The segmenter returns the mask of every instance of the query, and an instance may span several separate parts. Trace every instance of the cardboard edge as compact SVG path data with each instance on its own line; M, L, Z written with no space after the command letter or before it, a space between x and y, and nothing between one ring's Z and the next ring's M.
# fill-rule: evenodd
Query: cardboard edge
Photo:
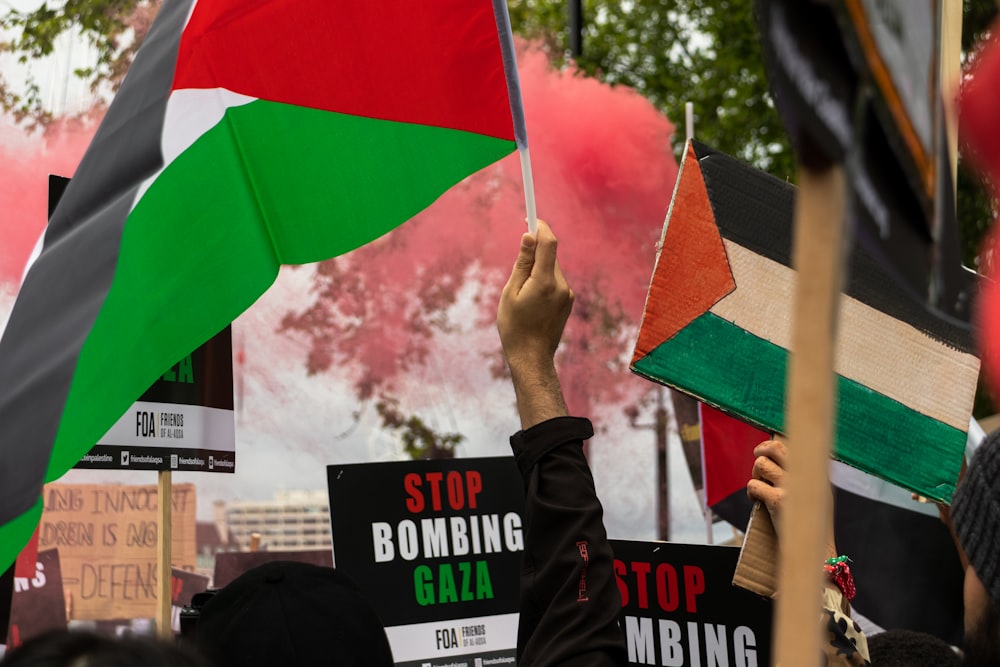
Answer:
M760 502L756 502L751 513L740 554L733 577L733 585L765 597L774 598L777 590L777 582L778 538L768 510Z

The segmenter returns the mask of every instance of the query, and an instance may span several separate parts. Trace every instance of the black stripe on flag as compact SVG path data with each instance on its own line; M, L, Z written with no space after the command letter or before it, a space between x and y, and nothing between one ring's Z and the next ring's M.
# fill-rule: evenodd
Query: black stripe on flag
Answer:
M142 181L158 172L163 163L160 145L167 99L170 93L180 38L192 0L166 1L162 7L138 55L46 229L43 251L25 278L0 343L0 479L0 524L5 524L30 509L38 500L78 357L109 290L115 270L123 227Z
M858 589L852 607L884 629L906 629L930 633L954 645L962 645L964 572L950 532L939 518L862 496L834 486L835 534L838 550L851 558L851 568Z
M717 225L722 236L775 262L791 267L792 224L796 189L792 185L743 163L734 158L695 141L693 146L698 159ZM900 286L880 264L860 245L855 244L851 254L846 294L964 352L977 354L970 327L962 323L943 319L914 298L910 291ZM962 271L971 291L975 273ZM753 224L747 224L748 215Z

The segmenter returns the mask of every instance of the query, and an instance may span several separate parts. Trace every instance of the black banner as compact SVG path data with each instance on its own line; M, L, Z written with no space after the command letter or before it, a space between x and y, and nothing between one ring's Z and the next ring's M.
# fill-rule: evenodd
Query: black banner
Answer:
M234 407L232 357L232 341L231 326L227 326L224 330L206 342L169 369L140 397L139 401L210 407L232 411Z
M691 545L672 543L611 540L615 556L614 565L622 603L621 627L626 636L630 664L672 666L731 665L745 667L770 664L772 609L771 601L733 586L731 582L740 551L737 547ZM819 622L819 607L814 622Z

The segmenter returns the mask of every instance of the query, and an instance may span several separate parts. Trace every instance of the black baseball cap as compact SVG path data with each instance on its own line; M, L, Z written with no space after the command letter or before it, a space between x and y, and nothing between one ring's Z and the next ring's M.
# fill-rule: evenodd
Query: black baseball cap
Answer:
M248 571L222 589L204 605L198 620L195 642L222 667L307 666L321 665L338 666L391 667L394 663L383 625L373 607L349 578L335 569L300 562L272 561Z

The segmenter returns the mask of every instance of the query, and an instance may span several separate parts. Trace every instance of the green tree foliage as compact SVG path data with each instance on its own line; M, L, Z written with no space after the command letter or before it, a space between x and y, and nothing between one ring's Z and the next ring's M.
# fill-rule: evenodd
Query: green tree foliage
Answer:
M574 61L581 73L609 83L631 86L649 99L683 130L684 104L691 101L696 114L695 135L703 142L745 160L783 179L794 177L794 157L772 101L765 76L751 0L583 0L584 29L582 55ZM509 0L513 29L519 34L544 41L557 61L569 59L566 1L561 0Z
M0 41L0 52L10 52L22 66L49 56L55 51L58 38L65 34L78 34L96 49L96 60L87 66L75 70L74 74L89 83L94 92L107 83L113 92L121 83L160 5L160 0L57 0L43 2L34 9L23 11L10 9L0 17L0 31L11 36L5 41ZM46 125L52 120L52 112L43 106L37 82L29 72L25 87L19 91L0 73L0 106L18 120L31 126Z
M455 433L439 433L430 427L416 415L406 415L400 408L397 399L383 398L377 402L375 408L385 429L394 432L401 438L405 452L413 459L449 459L455 457L455 447L466 439L463 435Z

